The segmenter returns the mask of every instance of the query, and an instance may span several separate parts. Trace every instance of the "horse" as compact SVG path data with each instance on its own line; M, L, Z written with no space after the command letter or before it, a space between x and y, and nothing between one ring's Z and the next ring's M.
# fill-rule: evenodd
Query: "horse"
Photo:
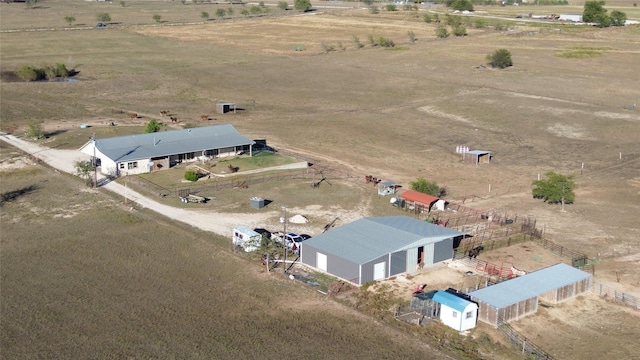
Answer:
M178 122L178 118L176 117L170 117L170 119L172 123L176 123Z
M138 118L138 114L136 113L128 113L128 117L132 119L134 119Z
M206 121L209 120L210 116L208 115L201 115L200 117L202 121Z
M166 117L168 115L168 111L164 110L160 111L160 113L162 117Z

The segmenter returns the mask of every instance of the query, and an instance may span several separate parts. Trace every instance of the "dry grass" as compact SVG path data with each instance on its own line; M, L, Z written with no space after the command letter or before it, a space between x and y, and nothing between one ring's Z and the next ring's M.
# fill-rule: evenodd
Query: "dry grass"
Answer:
M107 195L88 190L78 180L39 167L1 174L0 191L3 195L22 186L36 188L10 201L1 203L2 239L1 268L2 358L12 358L163 357L196 358L248 358L259 352L266 357L282 356L301 358L336 358L348 353L368 358L386 358L407 357L420 352L428 357L433 350L384 328L374 326L365 318L350 314L340 307L319 297L315 292L280 279L276 273L269 278L259 272L260 266L228 252L228 239L197 231L144 211L127 211ZM297 304L295 310L288 306L289 301Z
M142 115L135 125L140 126L164 109L176 114L183 123L199 124L200 114L215 114L216 101L235 101L242 110L235 114L216 115L218 123L230 123L248 137L268 139L270 144L306 154L323 166L347 168L350 172L387 178L403 184L421 175L446 187L453 201L476 195L480 199L467 205L536 216L554 242L601 257L596 281L611 282L629 292L638 292L637 266L632 255L640 252L637 242L637 195L638 191L640 112L624 108L638 102L638 27L604 29L512 23L512 32L472 29L466 38L436 40L434 26L406 12L373 16L366 11L323 11L311 16L259 18L182 26L152 26L152 13L159 12L166 21L198 20L201 11L215 12L214 7L148 2L131 2L131 8L120 9L119 4L61 2L41 3L49 8L28 10L2 3L2 29L65 25L63 17L73 10L78 22L93 26L95 12L107 10L120 25L104 30L0 33L2 69L61 62L80 71L78 83L0 83L2 129L19 132L29 120L43 120L58 134L48 143L71 147L83 144L89 132L120 131L107 128L105 122L126 123L125 114L113 114L113 108ZM576 203L565 214L530 197L530 181L550 170L575 175L579 186ZM320 200L302 182L251 188L256 194L303 207ZM87 194L74 187L54 191L60 202L20 209L18 220L40 221L42 214L54 215L63 202L88 203ZM155 251L155 260L177 252L179 261L195 255L181 250L191 238L205 254L214 252L187 230L171 233L174 242L161 243L165 248ZM454 151L457 144L494 151L492 165L475 167L462 164ZM478 68L497 47L511 50L515 66L504 71ZM381 199L364 196L359 203L343 185L322 196L345 195L345 202L369 206L371 214L386 208ZM142 248L151 243L145 234L145 222L115 233ZM59 210L61 217L78 212L64 224L66 230L100 222L79 211ZM386 51L367 45L369 35L389 37L406 51ZM576 58L558 57L559 52L587 49L605 49L600 57ZM171 267L199 278L198 272L211 271L202 259L192 272L172 258ZM35 235L15 225L17 237L3 240L3 259L7 258L4 241L12 241L12 246ZM78 263L74 277L91 261L89 244ZM127 222L130 216L109 214L106 209L96 213L107 220ZM321 44L344 43L346 50L324 54ZM177 309L144 303L140 314ZM96 245L101 252L124 248L119 239L111 239L109 249ZM3 302L3 307L28 302L26 294ZM57 253L38 253L31 244L28 262ZM37 288L45 276L40 274L33 293L45 295L56 288ZM300 187L295 199L279 200L289 191ZM242 192L228 196L230 203L248 198ZM367 46L356 51L352 38L354 34ZM81 122L95 125L86 132L76 128ZM414 31L418 40L410 45L406 31ZM192 298L209 297L196 286ZM234 339L224 338L221 349L229 349ZM11 203L3 206L3 227L11 222L4 215ZM623 271L623 281L615 283L615 271ZM483 10L531 12L497 7ZM130 10L146 7L149 17ZM566 7L539 7L557 13ZM3 272L19 265L3 262ZM198 311L210 310L207 303L197 304ZM62 242L67 237L60 229L55 234ZM144 329L156 329L155 324L142 322ZM253 279L238 283L250 289ZM304 45L305 51L294 51L294 45ZM196 325L208 328L210 319ZM137 276L147 276L137 267ZM615 5L631 6L622 0ZM81 246L78 239L69 246ZM123 259L115 264L127 267Z

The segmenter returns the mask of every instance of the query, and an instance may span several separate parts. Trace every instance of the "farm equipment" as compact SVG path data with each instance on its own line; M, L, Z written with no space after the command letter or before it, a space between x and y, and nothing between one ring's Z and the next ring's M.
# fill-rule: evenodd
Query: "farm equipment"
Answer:
M191 194L186 195L188 196L181 196L180 198L183 203L206 203L209 199L205 197L195 195Z

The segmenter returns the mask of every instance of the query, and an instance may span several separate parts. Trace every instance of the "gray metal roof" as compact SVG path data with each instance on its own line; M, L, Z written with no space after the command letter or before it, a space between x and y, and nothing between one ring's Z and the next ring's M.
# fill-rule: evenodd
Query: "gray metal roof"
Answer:
M324 253L335 255L355 263L362 264L384 255L398 251L421 246L441 241L446 239L463 235L463 233L405 216L392 216L388 217L363 218L316 236L305 241L303 245L309 245Z
M561 287L592 277L592 275L582 271L564 263L561 263L509 280L469 293L471 297L498 309L538 296L555 289Z
M211 126L149 133L101 139L96 139L96 149L116 162L121 162L152 158L193 152L254 144L254 141L242 135L230 124Z
M480 155L489 154L491 153L491 151L479 150L469 150L471 151L467 151L466 154Z

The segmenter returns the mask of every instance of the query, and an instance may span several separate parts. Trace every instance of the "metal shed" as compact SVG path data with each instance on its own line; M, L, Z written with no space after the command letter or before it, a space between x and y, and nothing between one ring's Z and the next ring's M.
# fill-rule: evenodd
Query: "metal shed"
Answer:
M592 281L592 275L564 263L560 263L549 267L469 293L470 297L479 304L478 319L495 326L499 326L503 322L507 322L521 318L537 311L539 301L555 304L572 298L578 295L589 291Z
M328 273L360 286L371 280L380 280L403 273L416 270L420 264L427 266L452 258L454 238L463 237L463 233L405 216L364 218L329 231L305 241L301 247L301 262L309 266Z
M438 291L433 297L433 301L441 304L439 316L440 320L446 325L458 331L465 331L473 328L476 326L478 305L471 301L446 291Z
M220 102L216 104L217 112L220 113L225 114L223 113L231 112L236 113L236 104L232 102Z
M479 165L481 163L490 163L491 157L492 159L491 151L479 150L472 150L463 152L463 161L471 163L475 165Z

